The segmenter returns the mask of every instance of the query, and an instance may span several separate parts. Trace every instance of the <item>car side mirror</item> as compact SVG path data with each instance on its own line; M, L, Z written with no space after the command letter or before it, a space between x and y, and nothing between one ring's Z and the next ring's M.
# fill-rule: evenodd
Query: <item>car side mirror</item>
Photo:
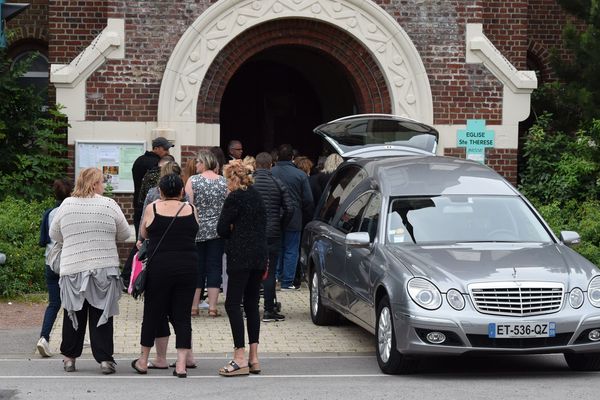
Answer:
M560 234L560 239L565 245L570 246L579 244L581 241L580 235L576 232L572 231L561 231Z
M346 235L345 240L345 244L349 246L356 247L369 247L371 243L370 242L370 237L368 232L353 232Z

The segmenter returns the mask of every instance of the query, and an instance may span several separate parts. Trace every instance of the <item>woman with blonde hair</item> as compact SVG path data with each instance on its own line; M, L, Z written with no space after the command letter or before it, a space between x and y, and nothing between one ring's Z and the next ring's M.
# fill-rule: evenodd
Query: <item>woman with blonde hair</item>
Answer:
M218 298L222 281L222 267L223 241L217 233L216 227L227 192L226 179L216 173L218 166L216 158L210 150L200 150L197 157L197 166L199 174L192 176L185 185L185 191L190 202L195 206L198 213L199 229L196 238L196 243L199 257L198 276L195 294L193 300L191 314L198 315L201 293L206 286L207 289L209 308L208 312L210 317L216 317L220 316L217 306Z
M255 157L251 156L252 155L248 155L243 158L243 164L248 167L251 171L252 174L256 169L256 161Z
M218 371L221 376L235 376L261 372L258 356L258 349L260 329L259 299L261 282L267 263L266 210L260 194L252 185L253 181L250 168L240 160L232 160L224 168L224 174L227 179L227 186L230 192L225 201L217 226L217 233L226 240L227 268L228 280L225 306L231 327L234 344L234 358L225 366ZM249 355L246 359L245 350L244 318L241 307L243 305L246 316L249 348Z
M90 343L93 357L101 366L102 374L111 374L115 372L113 330L113 316L119 314L118 301L121 295L120 265L116 242L127 239L130 234L128 222L114 199L102 196L104 192L104 177L101 171L95 168L86 168L80 172L71 197L65 199L57 211L50 226L50 236L53 240L62 244L59 285L61 299L64 310L61 351L64 357L64 371L75 372L75 360L81 355L85 336L86 326L89 320Z

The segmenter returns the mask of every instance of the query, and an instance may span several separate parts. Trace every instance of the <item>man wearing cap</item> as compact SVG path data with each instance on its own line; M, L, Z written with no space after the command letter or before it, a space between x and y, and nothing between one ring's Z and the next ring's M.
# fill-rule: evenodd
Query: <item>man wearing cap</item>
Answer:
M152 151L147 151L136 159L132 167L132 172L134 184L134 191L133 200L134 214L133 216L136 238L138 237L139 226L143 210L143 201L139 203L139 195L143 178L147 171L157 166L161 158L169 154L169 149L174 146L165 137L157 137L152 142ZM122 273L122 277L124 282L124 286L127 287L129 282L131 271L131 266L134 254L138 251L135 243L129 256L125 263Z
M169 149L174 146L165 137L158 137L152 141L152 151L147 151L142 155L136 159L132 167L132 172L134 184L134 195L133 199L134 211L134 224L137 238L142 212L143 202L139 203L139 194L143 178L147 171L157 166L161 158L169 154Z

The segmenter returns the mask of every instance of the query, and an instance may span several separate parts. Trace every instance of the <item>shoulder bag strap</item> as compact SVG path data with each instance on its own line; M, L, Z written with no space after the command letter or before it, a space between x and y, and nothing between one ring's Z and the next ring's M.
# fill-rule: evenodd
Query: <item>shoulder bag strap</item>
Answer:
M183 204L182 205L173 218L161 237L154 250L152 254L147 260L146 264L146 268L148 268L151 260L152 258L155 254L163 240L166 235L167 234L178 215L187 203L187 202Z

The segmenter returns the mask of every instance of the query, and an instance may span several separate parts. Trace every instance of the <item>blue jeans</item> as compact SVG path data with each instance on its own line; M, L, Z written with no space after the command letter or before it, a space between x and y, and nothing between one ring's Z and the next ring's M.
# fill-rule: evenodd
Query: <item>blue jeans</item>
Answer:
M279 280L282 288L286 288L292 285L295 277L296 270L299 254L299 248L301 235L301 231L284 231L282 234L282 250L278 261L277 274Z
M222 260L224 249L224 240L220 238L218 238L196 243L199 257L198 280L197 278L196 288L204 289L205 288L220 288L222 281Z
M61 307L60 291L59 284L59 275L54 273L47 264L45 267L45 275L48 291L48 299L49 303L45 312L40 337L44 337L48 342L50 339L50 334L58 313Z

